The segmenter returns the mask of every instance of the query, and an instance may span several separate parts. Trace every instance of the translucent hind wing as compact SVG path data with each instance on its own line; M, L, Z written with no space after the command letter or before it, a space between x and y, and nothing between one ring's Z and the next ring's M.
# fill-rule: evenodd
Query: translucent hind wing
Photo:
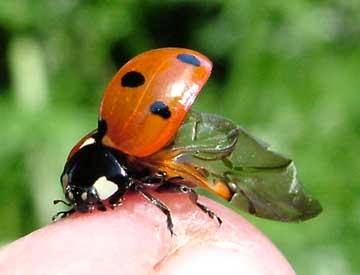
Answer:
M230 204L257 216L273 220L290 221L302 221L313 217L321 212L321 205L305 192L297 177L297 169L293 161L270 150L268 145L254 137L245 130L229 120L216 115L192 111L178 131L177 135L171 144L159 153L160 158L172 162L171 167L193 167L187 170L187 174L192 171L204 177L210 184L214 184L218 181L224 182L233 193L229 200Z

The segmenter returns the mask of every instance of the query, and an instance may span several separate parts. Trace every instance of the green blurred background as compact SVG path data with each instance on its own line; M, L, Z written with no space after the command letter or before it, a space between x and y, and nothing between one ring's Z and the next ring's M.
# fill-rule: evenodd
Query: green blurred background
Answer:
M0 137L2 146L0 153L0 244L5 244L48 223L52 215L62 207L52 205L53 199L62 197L59 177L69 150L81 136L96 127L98 106L105 86L120 66L131 57L145 50L167 46L189 47L203 53L215 62L213 74L195 105L198 110L219 113L232 119L271 144L272 148L294 158L300 171L300 177L309 192L321 201L324 211L318 218L299 224L288 224L263 220L243 214L261 229L281 250L299 274L360 274L360 256L358 252L360 227L359 171L360 121L359 73L360 69L360 2L356 0L336 1L275 0L265 1L182 1L178 0L166 1L83 1L65 0L59 1L13 0L0 2L0 115L2 119Z

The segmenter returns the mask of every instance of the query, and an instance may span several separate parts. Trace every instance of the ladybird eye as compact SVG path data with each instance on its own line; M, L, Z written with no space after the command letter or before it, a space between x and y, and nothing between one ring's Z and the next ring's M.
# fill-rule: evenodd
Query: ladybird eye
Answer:
M64 174L61 179L61 181L64 191L68 185L68 174Z
M70 191L68 191L67 195L70 200L73 200L74 198L74 194Z
M88 196L87 192L83 192L81 195L81 199L84 201L86 201L88 197Z

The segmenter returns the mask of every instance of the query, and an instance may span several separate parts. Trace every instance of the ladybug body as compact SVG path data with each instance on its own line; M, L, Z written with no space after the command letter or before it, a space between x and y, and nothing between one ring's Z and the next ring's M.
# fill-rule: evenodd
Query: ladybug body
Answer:
M201 54L192 50L177 48L165 48L146 52L137 56L124 65L116 74L106 89L101 104L97 129L84 136L71 150L61 176L61 181L66 201L57 200L53 203L62 202L71 207L68 211L63 211L56 214L53 219L57 220L76 212L90 212L95 209L102 211L118 206L124 199L128 192L137 192L162 211L167 216L167 227L173 235L173 225L171 211L148 190L187 193L193 203L210 217L216 219L220 225L222 219L197 200L197 193L194 188L200 187L224 199L237 207L254 215L270 219L286 221L296 221L303 220L316 216L321 210L320 204L304 193L301 185L297 179L297 171L292 161L268 150L268 146L256 139L231 121L215 115L190 111L191 106L211 73L212 65L208 58Z
M96 209L100 211L106 211L108 207L114 208L121 204L123 199L127 192L136 192L141 194L152 203L158 207L167 217L167 227L173 236L173 224L170 212L166 205L150 194L147 190L151 189L156 190L162 189L174 192L189 193L194 203L212 218L216 218L220 225L222 220L208 208L197 201L197 195L195 191L184 184L182 177L170 177L164 172L157 169L151 169L141 163L140 159L128 156L117 150L102 144L99 140L99 131L93 131L82 139L73 149L61 175L61 181L67 203L61 200L54 201L54 203L62 202L72 207L70 210L57 213L53 218L54 221L76 212L86 213L91 212Z
M168 228L172 233L172 223L169 209L145 190L150 187L157 188L165 184L173 190L178 189L164 172L157 169L151 169L136 159L146 157L156 152L169 143L174 136L198 94L210 75L212 67L211 61L201 54L192 50L173 48L165 48L147 52L139 55L128 62L116 73L106 89L101 104L99 117L98 128L84 137L74 146L69 155L62 174L61 180L67 203L72 209L58 213L53 219L57 219L75 212L89 212L95 209L105 211L107 206L114 207L120 203L127 191L137 191L153 202L168 216ZM190 193L194 191L185 187L178 192ZM203 205L203 210L211 216L216 216ZM131 158L131 164L126 160Z

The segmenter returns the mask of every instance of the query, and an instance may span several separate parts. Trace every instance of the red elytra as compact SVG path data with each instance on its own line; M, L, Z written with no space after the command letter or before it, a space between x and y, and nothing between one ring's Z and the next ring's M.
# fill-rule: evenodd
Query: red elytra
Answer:
M143 53L133 58L118 71L109 84L105 91L101 105L99 119L105 121L107 128L101 143L132 156L141 157L148 156L158 151L171 141L197 96L210 75L212 67L211 61L203 55L193 50L178 48L162 48Z
M113 78L106 89L101 103L99 119L106 123L105 134L102 139L102 143L134 157L146 157L158 151L171 141L203 86L211 74L212 64L208 58L193 50L178 48L162 48L143 53L133 58L120 69ZM164 162L157 160L157 168L165 172L170 176L182 176L215 193L226 199L230 198L230 191L224 183L212 184L208 183L205 178L189 166L174 162ZM89 142L94 142L95 130L81 139L70 152L68 160L81 148Z

